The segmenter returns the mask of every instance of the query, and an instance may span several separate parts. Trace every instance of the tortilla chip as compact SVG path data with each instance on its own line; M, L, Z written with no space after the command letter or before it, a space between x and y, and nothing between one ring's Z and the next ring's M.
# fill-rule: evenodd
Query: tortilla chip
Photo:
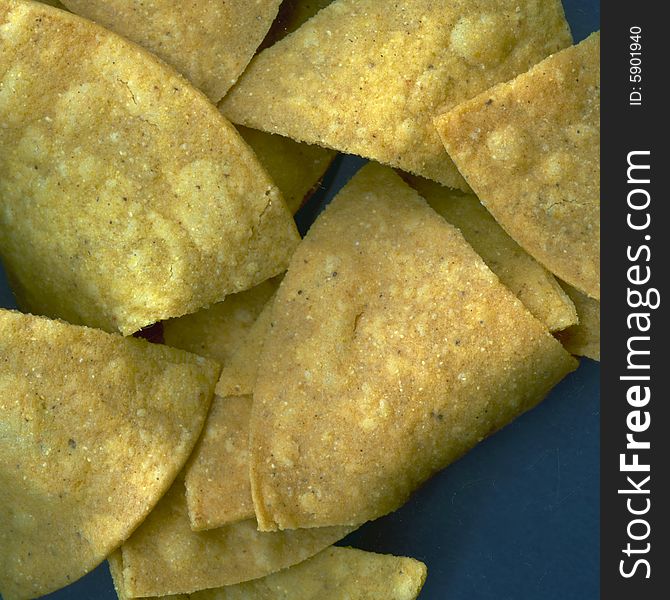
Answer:
M171 596L170 600L238 600L371 600L413 600L417 598L425 581L427 570L424 564L414 559L373 553L350 548L332 546L309 559L289 568L256 580L222 588L200 591L188 596L183 595ZM122 577L119 552L109 557L110 568L117 591L121 588ZM120 600L127 600L128 597L119 593Z
M588 297L569 285L563 284L565 290L576 306L579 317L579 324L558 333L557 337L568 351L574 355L587 357L600 362L600 303Z
M249 478L249 419L252 401L250 396L220 398L215 396L202 436L185 470L186 498L191 529L196 531L212 529L243 520L255 518Z
M258 50L262 50L273 45L291 33L295 31L318 12L330 4L334 0L284 0L280 6L278 14L269 31Z
M279 193L236 131L205 98L149 53L87 21L45 5L9 0L0 4L0 24L5 34L0 40L0 117L5 125L0 140L0 194L5 208L0 214L0 251L20 307L29 312L64 318L71 322L129 334L160 319L184 315L265 280L283 271L298 240L296 227Z
M0 451L0 591L5 599L36 597L71 583L91 570L130 535L167 490L191 453L205 420L219 368L215 363L182 351L12 311L0 310L0 410L2 417Z
M433 116L525 70L546 56L572 43L560 0L480 0L467 3L444 0L417 0L388 3L377 0L335 0L292 34L256 56L238 82L220 104L223 113L236 123L377 160L450 186L468 188L444 150L432 122Z
M121 548L121 553L124 593L130 597L162 596L171 594L188 593L202 589L231 585L264 576L307 559L347 535L352 528L337 527L273 533L260 533L257 529L255 520L242 521L222 528L199 532L192 531L189 524L183 482L178 480L145 521Z
M251 485L260 530L362 523L398 508L419 484L463 454L476 443L540 401L561 378L576 367L576 362L486 266L457 230L436 213L391 170L369 163L351 180L316 221L294 255L273 304L272 326L266 339L255 389L250 429Z
M254 151L259 159L279 188L290 211L294 214L299 210L303 203L315 190L337 154L335 151L322 148L318 146L298 143L288 138L278 135L274 135L238 125L239 132Z
M530 254L557 276L595 299L600 298L600 65L600 38L597 32L580 44L552 56L512 81L497 86L436 119L436 124L447 150L480 199L506 231Z
M460 230L466 240L483 259L487 265L499 278L522 302L530 312L552 332L565 329L578 322L575 306L551 273L550 273L522 249L515 241L511 239L482 205L476 196L449 189L422 178L407 176L407 180L431 206L435 210L449 222Z
M230 0L215 2L208 0L153 0L149 3L132 0L63 0L64 4L74 12L94 21L148 49L183 74L214 103L219 101L242 73L265 36L277 14L281 0Z
M260 363L261 356L264 344L272 324L272 305L274 301L274 296L268 302L258 318L247 334L244 343L240 345L228 363L223 369L216 388L216 392L220 397L247 395L253 394Z
M268 280L249 290L228 296L224 301L190 315L163 322L164 340L167 345L211 358L225 366L243 343L251 328L266 304L276 291L280 278Z

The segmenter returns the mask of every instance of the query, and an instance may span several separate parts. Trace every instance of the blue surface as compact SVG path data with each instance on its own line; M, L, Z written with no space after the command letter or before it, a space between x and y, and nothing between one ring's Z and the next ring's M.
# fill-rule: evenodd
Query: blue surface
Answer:
M427 563L429 575L420 600L578 600L599 598L599 364L584 359L579 369L564 380L542 404L484 442L426 484L402 509L355 532L343 542L368 550L416 557ZM56 600L116 600L106 563L71 586L47 597ZM325 182L320 199L306 206L298 217L303 232L323 206L364 161L351 157L341 157ZM563 0L576 42L599 28L600 4L592 0ZM13 307L13 300L0 270L0 306Z

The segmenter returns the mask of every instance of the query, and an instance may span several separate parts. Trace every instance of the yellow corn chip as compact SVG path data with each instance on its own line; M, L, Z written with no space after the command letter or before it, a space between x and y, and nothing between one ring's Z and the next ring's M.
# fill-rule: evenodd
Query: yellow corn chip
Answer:
M220 105L224 114L236 123L377 160L454 187L468 188L444 150L432 122L433 116L525 70L543 58L572 42L559 0L477 0L463 3L449 0L417 0L388 3L377 0L336 0L283 40L258 54Z
M92 569L128 537L168 489L194 447L206 416L219 368L215 363L182 351L11 311L0 310L0 537L0 591L6 600L39 596L71 583Z
M273 45L277 42L296 30L304 23L311 18L323 8L330 4L334 0L284 0L280 6L278 14L268 33L260 46L260 50L264 49Z
M377 554L354 549L333 546L305 561L294 566L263 578L227 587L203 591L190 595L191 600L416 600L426 578L426 566L415 559ZM110 567L115 583L122 578L116 558L110 558ZM187 596L172 596L169 600L188 600ZM120 600L128 599L119 594Z
M255 519L243 521L214 530L195 532L190 529L182 480L178 480L145 521L120 549L124 592L129 597L163 596L234 584L261 577L303 561L329 546L350 532L352 528L336 527L272 533L262 533L257 530Z
M170 346L183 349L215 360L223 365L227 365L231 358L243 343L251 328L268 301L274 293L279 283L280 279L270 279L248 290L226 297L224 301L190 315L165 321L163 325L165 343Z
M229 0L223 1L201 0L153 0L149 2L138 2L134 0L64 0L64 4L74 12L99 23L105 27L147 48L182 73L214 102L218 102L235 82L249 62L275 19L281 0Z
M216 388L216 392L220 397L247 395L251 395L254 389L258 371L260 367L260 356L272 322L271 318L273 297L268 302L258 318L246 335L244 343L239 346L227 365L223 369Z
M575 306L551 273L550 273L522 249L515 241L510 238L481 204L476 196L449 189L422 178L408 176L408 181L431 206L450 223L459 229L467 241L484 260L487 265L499 278L522 302L534 316L545 324L550 331L564 330L578 322Z
M187 314L282 272L298 240L296 227L279 193L236 131L205 98L156 58L119 37L76 16L42 4L11 0L0 4L0 74L0 118L0 194L5 208L0 215L0 251L21 309L128 334L158 320Z
M251 482L255 508L260 530L361 523L397 509L420 483L464 453L473 445L540 401L556 382L576 366L576 362L489 269L458 232L390 170L371 163L359 172L319 217L295 253L273 304L272 326L266 339L255 388L250 430Z
M212 529L243 520L255 518L249 478L249 419L252 401L250 396L220 398L215 396L202 436L185 470L186 499L191 528L196 531Z
M597 300L600 295L599 257L600 249L600 38L597 32L580 44L551 56L514 80L497 86L436 119L436 124L448 152L480 199L506 231L530 254L557 276Z
M297 143L289 138L239 126L238 131L254 151L259 159L279 188L290 211L294 214L298 211L304 201L316 188L336 155L335 151L312 145Z
M600 303L568 285L563 283L564 289L573 301L579 316L579 323L557 334L557 337L568 351L574 355L587 357L600 362Z

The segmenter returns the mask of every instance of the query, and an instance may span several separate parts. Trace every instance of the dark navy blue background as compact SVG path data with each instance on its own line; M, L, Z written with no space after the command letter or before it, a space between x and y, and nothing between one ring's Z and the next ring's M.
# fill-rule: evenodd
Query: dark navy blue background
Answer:
M481 444L455 464L433 478L398 512L365 526L342 542L367 550L417 557L428 565L428 578L420 600L584 600L599 598L599 518L600 366L592 361L582 360L580 368L557 386L542 404ZM80 581L47 597L54 600L116 600L106 563ZM364 161L350 157L340 157L324 183L324 191L297 215L302 230ZM563 0L576 42L599 28L600 8L598 0ZM0 271L0 306L15 306Z

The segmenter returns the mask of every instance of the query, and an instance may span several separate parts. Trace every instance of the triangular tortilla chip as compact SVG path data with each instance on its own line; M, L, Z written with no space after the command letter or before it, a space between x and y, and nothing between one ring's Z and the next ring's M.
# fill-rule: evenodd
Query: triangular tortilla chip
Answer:
M574 303L579 317L579 324L557 333L557 337L568 351L574 355L587 357L600 362L600 302L588 297L568 284L563 283L563 287Z
M92 569L129 536L168 489L194 447L206 416L219 368L215 363L182 351L15 312L0 309L0 547L0 591L6 600L39 596L71 583Z
M318 146L298 143L288 138L244 127L238 126L239 132L254 151L261 163L267 170L273 180L279 188L290 211L295 214L309 195L316 190L317 186L335 157L336 152Z
M149 3L132 0L63 0L64 4L71 10L147 48L183 74L216 104L235 82L251 59L276 17L281 0L229 0L223 1L201 0L153 0Z
M444 150L431 120L434 115L526 70L544 57L572 43L560 0L485 0L455 3L449 0L417 0L388 3L377 0L336 0L283 40L257 55L220 105L225 115L236 123L376 160L454 187L467 187Z
M384 555L343 547L332 547L297 565L260 579L214 590L206 590L190 595L190 600L406 600L416 600L425 581L427 572L424 564L414 559ZM117 589L121 587L117 582L122 580L117 557L110 558L110 567ZM172 596L169 600L189 600L185 597ZM120 600L128 600L120 594Z
M247 395L251 395L254 389L259 368L262 350L269 331L272 325L272 305L274 301L274 296L268 302L256 321L248 332L243 343L239 347L228 363L222 370L215 392L221 397Z
M495 220L481 204L475 195L449 189L422 178L408 176L408 181L431 206L450 223L459 229L467 241L484 260L487 265L499 278L522 302L530 312L553 332L563 330L578 323L575 306L556 280L554 276L527 253L499 226Z
M249 423L252 401L251 396L231 397L223 398L215 396L201 437L185 470L185 482L187 506L191 528L196 531L212 529L243 520L255 518L249 478Z
M420 483L540 400L577 363L488 268L457 231L390 170L370 163L357 174L318 218L295 253L273 304L272 320L256 382L250 429L251 485L260 530L361 523L397 509Z
M164 340L167 345L186 350L212 359L226 366L231 358L243 344L250 330L265 306L276 290L281 279L275 278L264 282L248 290L226 297L224 301L190 315L163 322Z
M600 38L597 32L580 44L553 55L514 80L497 86L436 119L436 124L447 150L479 198L502 226L524 249L557 276L597 300L600 294Z
M0 5L0 25L5 33L0 40L0 193L5 209L0 212L0 252L21 309L128 334L158 320L183 315L223 299L226 295L248 288L284 270L299 237L280 194L237 132L203 96L156 58L114 34L76 16L42 4L8 0Z
M303 561L329 546L350 532L352 528L338 527L271 533L262 533L257 530L255 519L244 521L209 531L195 532L190 529L182 480L178 480L145 521L121 548L121 556L124 593L131 597L162 596L171 594L188 593L203 589L230 585L261 577Z

